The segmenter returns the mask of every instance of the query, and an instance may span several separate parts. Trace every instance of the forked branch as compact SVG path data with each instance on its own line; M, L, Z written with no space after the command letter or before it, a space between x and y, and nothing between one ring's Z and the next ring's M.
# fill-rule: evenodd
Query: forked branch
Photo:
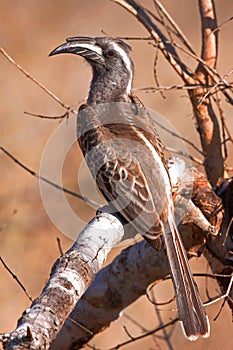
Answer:
M125 250L107 267L98 273L94 281L84 296L80 299L95 275L100 269L108 253L114 245L122 239L123 233L123 226L119 220L104 210L96 216L90 224L84 229L71 249L55 263L49 280L40 297L36 299L19 321L17 329L10 334L2 336L4 349L21 349L29 346L34 349L49 349L52 341L57 335L65 320L67 320L59 336L52 346L55 350L58 346L64 350L74 347L79 348L95 334L107 327L112 321L119 317L120 312L128 305L145 293L148 286L152 281L164 279L169 273L166 255L164 251L155 251L143 241ZM204 176L194 169L187 168L180 175L180 181L178 187L174 186L177 221L181 221L179 229L183 236L185 245L191 256L198 256L209 237L215 238L222 220L222 210L221 201L214 193ZM193 202L188 198L193 192ZM174 159L174 167L178 160ZM194 180L194 186L192 191L192 184ZM171 171L171 176L176 173ZM74 307L74 311L68 316ZM124 290L124 293L118 292Z
M167 39L165 35L158 27L155 23L155 19L143 6L138 4L135 0L111 0L123 7L138 19L150 34L166 59L181 78L185 84L189 85L202 84L206 85L220 82L219 79L225 84L226 82L219 75L215 69L217 60L218 37L216 13L213 0L199 0L199 6L202 25L202 48L201 57L199 58L194 54L192 49L188 48L190 54L198 63L195 73L181 59L176 50L179 46ZM207 176L212 185L216 184L218 179L224 175L224 162L222 152L221 138L218 120L213 108L210 95L206 95L207 88L202 87L198 87L188 91L197 125L197 130L199 134L204 155L204 163ZM173 28L178 28L178 33L180 37L183 35L166 10L165 14L170 24L172 23ZM222 92L232 104L233 101L225 89ZM188 41L183 37L183 43ZM159 9L162 10L158 2Z

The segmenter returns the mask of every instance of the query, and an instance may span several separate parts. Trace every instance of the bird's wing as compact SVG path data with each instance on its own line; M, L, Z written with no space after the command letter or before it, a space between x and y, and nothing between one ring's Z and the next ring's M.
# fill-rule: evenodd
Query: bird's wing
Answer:
M158 138L155 131L151 130L150 121L150 117L145 108L139 106L135 112L132 111L130 104L124 103L91 106L91 107L84 106L78 116L78 137L80 145L92 174L100 190L106 199L124 216L126 220L132 223L141 234L150 231L151 235L160 231L160 217L166 206L166 184L164 180L164 170L163 153L158 146ZM150 140L151 148L153 148L158 155L156 160L142 138L141 135Z
M157 130L158 125L156 119L156 113L152 116L150 112L148 110L143 104L137 96L131 93L130 97L131 103L131 108L134 112L134 123L135 127L141 129L146 136L148 138L160 157L163 162L163 164L167 171L167 167L164 155L165 146L163 143Z
M102 144L101 150L96 149L95 159L100 159L104 153L103 165L99 164L99 168L96 172L96 182L100 190L106 199L124 216L126 220L132 223L140 233L153 232L160 232L160 216L164 208L165 204L163 184L156 183L152 183L152 179L156 179L154 172L150 170L150 166L154 166L146 161L145 149L137 150L137 156L133 153L127 140L122 145L122 140L115 140L114 148L111 140L111 148L106 144ZM157 171L157 178L159 176Z

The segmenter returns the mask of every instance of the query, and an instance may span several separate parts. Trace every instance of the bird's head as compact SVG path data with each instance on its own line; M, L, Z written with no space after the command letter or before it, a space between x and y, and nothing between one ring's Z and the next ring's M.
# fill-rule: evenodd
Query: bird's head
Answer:
M116 100L120 96L129 95L131 90L134 68L133 63L129 55L131 48L123 41L119 39L107 37L98 37L94 38L86 37L73 37L67 39L65 43L59 46L50 53L50 56L62 53L72 53L84 57L87 62L91 65L93 72L93 77L89 97L89 102L94 99L96 99L97 93L103 92L102 99L108 100L110 96Z

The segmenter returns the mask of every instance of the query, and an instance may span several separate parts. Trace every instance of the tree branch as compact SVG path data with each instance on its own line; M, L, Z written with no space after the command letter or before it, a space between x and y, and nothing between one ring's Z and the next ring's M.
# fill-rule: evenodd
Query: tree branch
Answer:
M87 288L93 279L95 274L100 270L109 252L122 238L124 230L120 221L112 215L105 213L100 213L88 224L80 234L77 240L68 252L63 256L57 260L52 269L49 281L39 297L33 302L30 308L26 310L18 322L17 329L10 334L6 334L1 337L5 349L23 349L27 348L36 349L48 349L52 341L56 336L65 320Z
M225 83L225 82L214 69L216 65L217 57L217 23L213 0L199 0L200 13L202 24L202 50L201 59L198 59L198 66L194 74L180 58L173 43L169 41L152 20L147 11L134 0L111 0L122 6L137 18L149 32L151 36L155 41L157 46L161 51L166 59L173 68L186 84L205 84L216 83L216 77ZM216 184L218 179L223 176L224 170L224 162L221 147L221 139L218 121L211 103L210 96L207 96L201 104L199 103L201 99L208 91L204 88L196 88L198 89L188 90L189 95L192 105L195 118L197 122L197 129L199 133L205 159L205 168L208 178L212 185ZM227 98L233 102L231 98L224 89L223 92ZM192 52L188 54L195 56Z
M114 245L123 238L123 226L117 218L106 213L106 208L98 214L82 232L71 249L55 263L49 280L40 297L35 300L19 321L16 330L11 333L2 336L4 349L21 349L28 346L32 349L49 349L52 341L57 335L65 320L67 320L58 338L53 345L54 349L70 349L71 344L77 348L83 344L95 334L107 327L114 320L119 317L119 313L128 305L145 293L148 286L151 282L158 281L165 278L169 273L165 250L155 251L143 241L125 250L107 267L98 273L94 281L81 300L80 298L92 281L95 273L99 271L108 253ZM169 169L173 184L176 220L183 223L178 227L190 256L199 256L209 235L216 235L222 216L221 201L214 193L205 178L193 168L179 168L180 159L174 158L170 163ZM211 225L207 220L208 216L213 220ZM67 319L67 317L77 303L76 307ZM192 194L193 201L189 199Z
M217 118L212 105L210 96L206 96L202 103L200 105L200 98L206 95L207 90L203 88L196 88L198 89L188 91L192 104L194 113L197 123L197 128L200 138L205 159L205 168L208 178L213 185L216 185L218 179L223 176L224 170L224 164L222 152L221 139L219 125ZM212 68L215 68L217 60L217 31L213 30L218 27L216 17L213 0L199 0L199 6L202 25L202 49L201 58L206 64ZM199 63L196 70L196 73L200 81L204 84L212 83L212 77L207 73L206 68L202 63Z
M182 61L173 45L152 21L150 17L147 13L146 10L135 1L133 0L111 0L123 7L136 17L148 31L155 42L157 47L160 49L164 56L172 66L178 74L184 81L186 83L192 84L196 83L195 77L193 73Z
M71 314L70 314L57 338L51 346L51 350L58 350L79 349L97 333L105 329L124 312L124 309L140 297L146 293L149 285L153 282L162 280L168 275L169 271L165 251L154 251L144 240L122 251L120 255L115 258L112 263L98 273L94 281L80 300ZM192 255L199 256L207 235L207 245L217 237L213 235L208 235L213 230L213 226L203 217L203 213L219 228L221 224L222 216L221 200L215 194L206 180L204 176L194 169L184 169L183 178L187 180L177 191L177 196L175 200L176 207L176 219L179 221L185 207L186 214L179 228L190 258ZM189 196L190 183L194 176L193 202L179 195L181 194ZM225 281L229 281L225 274L225 280L220 275L216 278L221 284ZM217 265L211 264L213 273L216 273ZM144 336L152 334L157 328L150 332L146 332ZM230 250L233 248L233 241L227 248ZM208 261L211 261L211 257L207 257ZM221 259L222 255L219 258L215 257L216 260ZM222 269L217 272L223 273ZM208 252L207 248L203 251ZM228 261L225 266L227 268ZM229 270L227 275L230 275Z

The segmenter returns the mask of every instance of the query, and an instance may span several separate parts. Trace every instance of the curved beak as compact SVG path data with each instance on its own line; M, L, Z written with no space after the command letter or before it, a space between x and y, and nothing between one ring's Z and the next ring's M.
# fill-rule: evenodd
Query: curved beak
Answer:
M101 47L97 45L95 40L94 38L86 37L72 37L66 39L66 43L63 44L54 49L49 55L50 56L63 53L70 53L79 55L83 57L88 61L92 61L100 64L103 65L105 64L105 61Z

